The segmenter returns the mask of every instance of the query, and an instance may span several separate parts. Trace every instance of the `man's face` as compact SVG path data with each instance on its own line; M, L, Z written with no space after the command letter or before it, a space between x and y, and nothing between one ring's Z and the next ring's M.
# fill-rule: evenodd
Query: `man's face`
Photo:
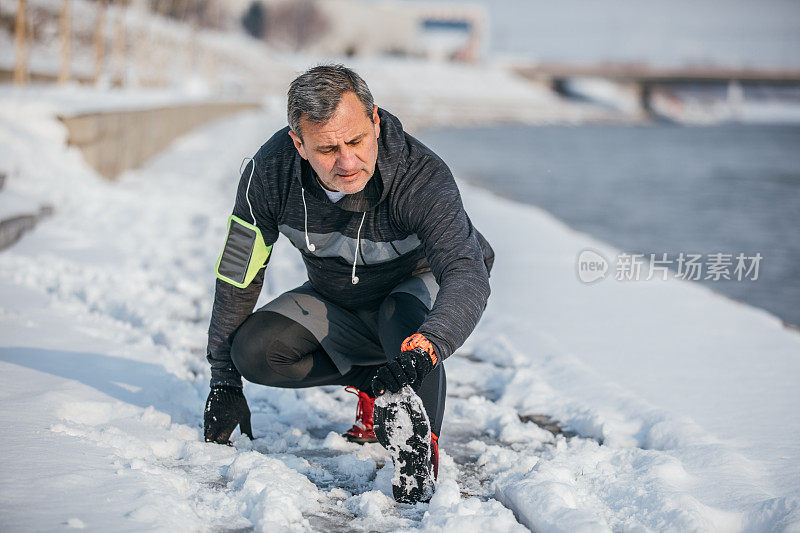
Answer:
M349 194L357 193L363 189L374 173L377 157L380 128L377 106L373 106L372 117L367 117L363 105L354 93L346 92L342 96L334 114L328 122L320 124L301 119L302 139L292 131L289 132L296 148L302 157L308 161L326 188Z

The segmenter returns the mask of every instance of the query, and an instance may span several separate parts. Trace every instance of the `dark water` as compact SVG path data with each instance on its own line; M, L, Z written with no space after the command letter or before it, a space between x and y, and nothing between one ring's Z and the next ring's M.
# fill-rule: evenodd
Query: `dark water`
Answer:
M722 293L768 310L792 324L800 325L800 126L739 126L688 127L672 125L638 126L592 125L588 126L512 127L425 131L419 138L443 157L459 177L501 195L544 208L572 226L631 253L668 253L668 259L675 259L680 252L705 254L724 253L762 256L757 280L699 281Z

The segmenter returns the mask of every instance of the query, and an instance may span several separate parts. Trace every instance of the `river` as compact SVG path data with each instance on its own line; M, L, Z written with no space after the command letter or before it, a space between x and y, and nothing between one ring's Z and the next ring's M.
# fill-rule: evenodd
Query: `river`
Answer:
M731 254L730 281L716 275L706 280L706 269L698 281L719 292L769 311L791 324L800 324L800 126L738 125L695 127L660 124L641 126L604 125L535 127L521 126L428 130L419 138L443 157L458 177L503 196L544 208L571 226L631 253L655 254L658 259L676 260L681 252L699 254L707 268L715 253ZM739 281L733 273L738 253L748 258L761 254L756 280L753 270ZM508 231L515 231L510 219ZM670 266L677 272L677 262Z

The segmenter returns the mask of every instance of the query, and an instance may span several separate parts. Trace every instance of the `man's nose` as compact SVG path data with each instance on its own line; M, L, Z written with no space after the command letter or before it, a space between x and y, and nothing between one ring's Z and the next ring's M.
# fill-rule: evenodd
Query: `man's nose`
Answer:
M355 150L351 147L345 144L338 152L337 166L345 170L351 170L356 165L357 159L355 154Z

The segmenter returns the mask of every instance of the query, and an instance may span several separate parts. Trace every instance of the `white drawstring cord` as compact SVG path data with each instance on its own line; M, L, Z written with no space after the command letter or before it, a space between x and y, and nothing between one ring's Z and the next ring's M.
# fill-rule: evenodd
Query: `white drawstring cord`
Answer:
M246 198L249 208L251 216L253 220L253 224L257 223L256 222L255 218L253 213L252 206L249 199L249 190L252 179L255 166L254 158L245 157L240 165L239 174L241 175L243 171L243 167L245 164L245 162L249 160L253 162L253 164L251 168L251 172L248 180L248 184L246 190Z
M308 251L315 252L315 245L310 242L308 234L308 220L307 207L304 193L304 189L305 188L301 187L302 198L304 206L304 227L305 239Z
M360 232L362 228L365 218L367 212L363 212L362 218L357 234L356 246L355 250L354 261L352 269L351 280L352 284L356 285L359 281L359 278L355 275L356 269L356 265L359 252L360 242Z
M357 233L356 245L351 276L351 283L355 285L359 283L359 279L356 275L356 267L360 246L360 233L363 227L366 215L364 211ZM310 242L308 234L308 218L307 207L304 188L301 186L301 192L304 208L304 232L307 249L312 252L315 251L315 245Z

